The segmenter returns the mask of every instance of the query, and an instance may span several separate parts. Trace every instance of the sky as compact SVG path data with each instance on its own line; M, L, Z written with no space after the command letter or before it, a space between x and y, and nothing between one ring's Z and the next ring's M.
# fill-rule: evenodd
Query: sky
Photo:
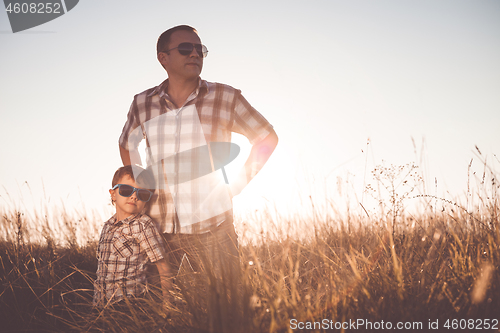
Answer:
M340 187L347 185L361 201L371 171L378 165L418 164L431 193L448 198L463 194L467 187L469 162L474 158L473 167L481 169L475 146L493 163L499 162L500 143L500 1L395 1L189 1L108 1L86 0L61 17L23 32L12 33L5 10L0 8L0 205L24 207L64 204L68 208L102 211L104 216L111 211L108 191L113 173L121 164L117 142L134 95L162 82L168 76L156 59L155 47L158 36L166 29L181 24L194 25L209 50L201 77L209 81L225 83L241 90L246 99L273 125L280 139L277 149L263 170L234 201L236 211L253 210L264 204L274 203L288 210L297 197L324 192L333 197L343 197ZM250 148L247 139L236 136L233 140L243 148L239 158L228 166L229 178L242 166Z

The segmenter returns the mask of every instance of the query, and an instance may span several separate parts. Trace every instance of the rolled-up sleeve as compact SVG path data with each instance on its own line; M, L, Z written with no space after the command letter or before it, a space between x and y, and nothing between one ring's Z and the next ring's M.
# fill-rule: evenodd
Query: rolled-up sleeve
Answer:
M156 228L151 220L147 221L149 222L144 223L142 232L140 233L139 240L140 247L145 251L149 260L153 263L164 258L164 253L163 241Z
M266 118L250 105L250 103L243 97L239 91L237 91L233 117L232 125L230 129L232 131L243 135L248 138L252 145L260 141L266 137L271 133L273 126L268 122Z
M127 120L122 130L121 135L119 139L119 145L123 148L127 150L136 150L144 136L139 119L138 113L137 100L137 95L131 105L130 109L128 113Z

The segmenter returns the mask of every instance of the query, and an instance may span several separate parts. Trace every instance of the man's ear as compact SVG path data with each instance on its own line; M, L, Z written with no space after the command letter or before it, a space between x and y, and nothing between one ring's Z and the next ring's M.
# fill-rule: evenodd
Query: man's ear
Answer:
M157 52L157 58L160 63L163 66L161 67L165 67L164 63L166 62L166 57L168 56L167 54L163 52L159 52L158 54Z

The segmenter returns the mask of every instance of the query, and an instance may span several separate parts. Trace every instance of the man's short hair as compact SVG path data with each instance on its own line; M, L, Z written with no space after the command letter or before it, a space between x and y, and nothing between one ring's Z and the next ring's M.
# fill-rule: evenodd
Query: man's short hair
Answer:
M112 183L112 188L126 175L133 179L136 183L138 187L147 189L154 190L155 186L154 176L150 170L141 167L137 165L132 166L129 165L118 168L113 176Z
M194 28L190 26L186 25L180 25L171 28L163 32L159 37L157 43L156 50L157 48L157 53L161 52L165 52L170 41L171 36L174 32L182 30L187 31L193 32L197 34L198 34L197 30Z

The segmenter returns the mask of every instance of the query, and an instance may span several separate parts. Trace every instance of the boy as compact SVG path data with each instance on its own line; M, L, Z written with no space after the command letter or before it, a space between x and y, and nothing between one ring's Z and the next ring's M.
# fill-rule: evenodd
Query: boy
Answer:
M97 277L94 287L94 306L102 307L119 301L126 297L144 297L147 290L146 283L146 265L149 261L156 264L160 277L163 296L167 297L170 288L169 275L169 268L164 256L164 249L162 239L155 227L152 218L142 213L154 193L147 188L154 188L154 180L152 175L147 171L137 166L129 166L120 167L115 173L112 182L112 189L109 190L112 201L116 208L116 213L104 224L98 245L97 256L98 260ZM134 173L139 176L134 179Z

